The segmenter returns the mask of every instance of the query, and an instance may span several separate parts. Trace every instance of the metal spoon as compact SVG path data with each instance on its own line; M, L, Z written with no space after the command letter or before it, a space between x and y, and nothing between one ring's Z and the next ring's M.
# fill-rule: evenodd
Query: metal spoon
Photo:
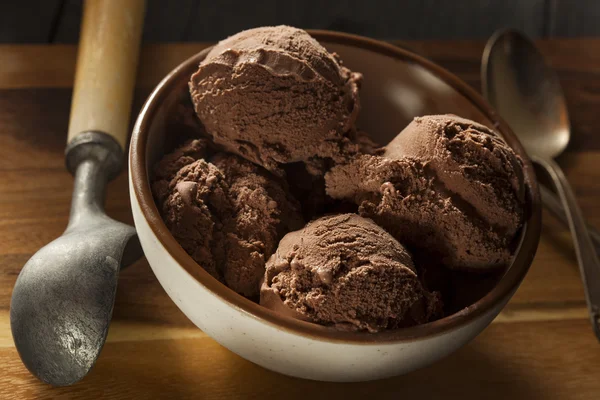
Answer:
M483 58L483 81L484 93L487 98L513 129L526 149L532 160L545 169L555 185L560 199L566 212L578 259L591 321L596 336L600 339L600 265L583 217L573 192L563 172L553 159L564 151L570 139L570 127L565 99L557 76L553 70L546 65L542 56L532 42L523 35L512 30L495 33L487 44Z
M144 1L132 0L124 3L98 0L87 0L84 12L69 130L69 140L66 152L67 167L75 175L75 179L69 224L63 235L38 251L25 265L17 279L12 296L10 312L11 328L16 347L23 362L30 372L43 381L58 386L69 385L83 378L93 366L105 341L113 309L120 266L126 265L142 255L135 228L109 218L105 213L103 206L106 185L120 170L126 141L143 17Z

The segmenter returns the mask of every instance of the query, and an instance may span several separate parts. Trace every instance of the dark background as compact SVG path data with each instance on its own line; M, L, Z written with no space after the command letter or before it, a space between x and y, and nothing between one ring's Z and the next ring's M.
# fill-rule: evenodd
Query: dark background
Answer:
M485 39L498 28L511 27L519 29L536 38L563 37L600 36L600 0L365 0L311 0L297 1L275 0L148 0L144 38L145 42L214 41L244 29L262 25L287 24L303 28L329 29L354 33L384 39ZM75 43L78 37L82 0L0 0L0 43Z

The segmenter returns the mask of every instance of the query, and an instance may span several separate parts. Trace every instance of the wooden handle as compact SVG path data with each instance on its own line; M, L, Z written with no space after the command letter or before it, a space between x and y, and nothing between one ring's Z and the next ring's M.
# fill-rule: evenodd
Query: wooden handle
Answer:
M129 121L143 24L145 5L145 0L87 0L85 3L80 37L68 135L68 143L79 134L86 131L100 131L110 135L125 149L128 133Z

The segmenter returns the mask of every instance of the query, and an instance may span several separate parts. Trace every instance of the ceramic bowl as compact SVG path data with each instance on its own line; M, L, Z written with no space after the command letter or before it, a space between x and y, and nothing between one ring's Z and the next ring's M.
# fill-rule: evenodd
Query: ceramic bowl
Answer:
M496 129L523 159L527 197L525 222L513 261L496 285L482 298L471 305L439 320L419 326L373 334L365 332L340 332L317 325L281 316L233 292L198 266L176 241L165 226L152 197L149 179L150 168L164 153L169 116L181 101L189 101L187 83L190 76L207 53L207 49L180 64L155 89L141 110L132 136L129 161L131 202L136 228L147 259L156 276L170 297L192 322L226 348L265 368L295 377L328 381L363 381L403 374L433 363L460 348L484 330L499 313L520 285L532 262L540 236L541 204L532 166L524 150L507 125L472 88L452 74L424 58L395 46L363 37L326 31L311 31L312 35L330 51L338 53L349 68L364 74L361 96L362 109L357 125L371 133L376 141L385 144L407 125L413 117L428 114L452 113L475 120Z

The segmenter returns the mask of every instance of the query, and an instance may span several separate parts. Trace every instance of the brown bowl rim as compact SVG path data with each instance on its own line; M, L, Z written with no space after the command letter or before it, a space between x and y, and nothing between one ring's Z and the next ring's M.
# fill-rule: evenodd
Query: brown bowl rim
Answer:
M216 296L241 312L268 323L281 330L319 340L357 344L389 344L419 340L439 335L469 324L493 309L516 290L529 269L536 251L541 231L541 202L533 167L523 147L509 127L474 89L453 74L429 60L402 48L380 41L356 35L331 31L309 30L310 34L321 42L353 46L386 55L399 60L411 62L421 65L453 88L471 102L492 122L508 143L523 158L525 182L530 203L529 214L521 234L521 241L512 263L506 273L492 290L475 303L453 314L429 323L412 327L374 333L362 332L345 332L280 315L236 293L214 278L198 265L181 247L166 227L155 204L147 177L146 161L147 131L158 106L167 94L171 83L193 65L198 65L210 49L209 47L180 64L165 77L152 92L140 112L133 131L130 149L130 172L134 193L143 215L155 236L167 251L190 276Z

